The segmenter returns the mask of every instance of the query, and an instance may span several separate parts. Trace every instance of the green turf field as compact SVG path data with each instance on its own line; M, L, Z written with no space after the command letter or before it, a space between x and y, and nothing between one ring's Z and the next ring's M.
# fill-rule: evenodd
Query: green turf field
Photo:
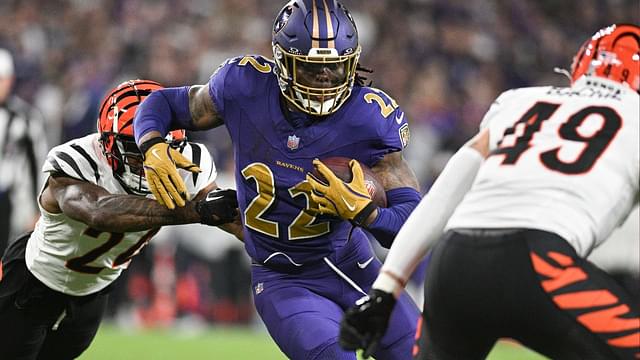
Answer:
M174 330L150 330L130 332L108 325L103 325L92 345L79 359L84 360L148 360L179 359L198 360L202 359L213 360L243 360L247 359L272 360L281 360L286 358L271 340L266 332L253 330L246 328L216 328L196 333ZM500 343L493 351L487 359L494 360L504 360L508 359L523 360L540 360L545 358L510 343Z

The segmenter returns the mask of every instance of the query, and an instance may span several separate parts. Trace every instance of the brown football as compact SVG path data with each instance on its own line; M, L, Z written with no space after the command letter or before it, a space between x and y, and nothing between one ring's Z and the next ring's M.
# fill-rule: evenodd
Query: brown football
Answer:
M360 162L360 165L363 171L365 184L374 204L380 207L387 207L387 202L386 195L381 181L377 175L367 166ZM350 158L342 157L327 157L329 158L320 159L327 167L333 171L336 176L346 182L350 182L352 178L351 170L349 166ZM326 182L326 180L314 167L312 174L318 179Z

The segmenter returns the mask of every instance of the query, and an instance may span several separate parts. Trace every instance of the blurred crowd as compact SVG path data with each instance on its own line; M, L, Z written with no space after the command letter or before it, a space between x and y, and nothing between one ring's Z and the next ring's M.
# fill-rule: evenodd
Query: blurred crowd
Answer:
M553 71L554 67L569 68L572 57L584 40L602 26L615 22L638 22L640 3L634 0L602 0L572 1L537 0L477 1L455 0L345 0L359 27L363 52L361 63L375 71L369 76L375 85L393 96L409 115L414 135L409 155L420 178L428 183L442 165L437 156L429 156L441 149L454 150L474 132L482 116L495 96L508 88L541 84L567 84L567 79ZM283 2L251 0L4 0L0 4L0 46L12 50L17 66L17 94L39 107L47 117L49 144L53 145L95 131L96 106L107 89L122 80L133 78L151 78L167 86L204 83L219 64L228 57L246 54L271 55L270 41L272 21ZM228 158L228 142L217 134L197 134L197 138L209 138L221 169Z
M451 154L475 132L484 113L497 95L508 88L545 84L566 85L569 79L553 71L555 67L569 69L573 56L583 41L601 27L616 22L639 23L640 3L636 0L493 0L479 1L457 0L342 0L353 13L358 26L363 50L360 64L375 71L365 75L394 98L406 112L412 126L412 140L406 155L426 191ZM97 107L107 89L124 80L132 78L149 78L168 86L205 83L218 65L228 57L247 54L271 55L270 39L273 19L285 2L270 0L1 0L0 5L0 48L7 48L14 55L16 76L14 92L41 110L45 120L47 143L51 146L95 131ZM203 133L194 133L189 136L208 145L223 178L232 186L230 142L223 128ZM203 260L202 267L195 269L176 263L173 267L190 274L199 273L198 279L206 278L204 287L230 279L212 279L217 271L224 268ZM233 319L245 320L244 308L235 310ZM185 288L198 285L181 278L175 281ZM176 260L180 258L180 245L168 250ZM237 282L248 281L247 271L238 273ZM137 295L145 286L136 282ZM181 299L190 306L195 306L192 299ZM230 245L224 251L241 247ZM250 297L248 286L243 296Z

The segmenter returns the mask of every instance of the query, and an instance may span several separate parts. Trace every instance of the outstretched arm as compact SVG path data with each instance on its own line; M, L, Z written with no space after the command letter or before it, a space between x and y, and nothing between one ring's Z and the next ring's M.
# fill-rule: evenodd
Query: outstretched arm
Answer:
M183 207L171 211L154 200L134 195L111 194L102 187L86 182L62 176L51 176L41 196L40 201L44 209L52 213L63 213L71 218L82 222L98 230L114 232L128 232L148 230L168 225L205 222L209 220L214 221L218 216L210 213L219 209L212 203L203 204L208 215L213 218L203 218L204 211L197 211L197 201L190 201ZM235 198L235 194L231 195Z
M183 179L178 175L177 168L198 172L198 168L176 151L172 151L162 138L169 130L178 128L196 130L203 130L218 126L223 123L209 94L207 85L197 85L192 87L169 88L157 90L149 95L138 108L133 123L136 141L145 158L144 164L145 172L151 190L160 203L171 209L176 206L183 207L187 198L186 190Z
M489 153L489 130L483 130L453 156L428 193L420 203L401 229L367 298L364 298L346 312L342 321L339 339L341 346L348 350L365 349L364 358L374 351L385 332L397 298L416 265L424 256L429 246L440 237L448 219L470 188L484 159Z
M463 146L449 161L440 175L424 198L400 230L381 270L381 274L372 287L397 294L405 284L419 262L425 255L428 249L441 235L448 220L471 187L482 163L489 153L489 132L486 128Z
M138 146L155 137L163 137L171 128L182 128L192 130L204 130L214 128L223 124L223 120L218 113L208 91L208 85L194 85L189 87L159 89L149 95L138 108L134 122L134 130ZM166 114L158 114L160 112L171 112Z

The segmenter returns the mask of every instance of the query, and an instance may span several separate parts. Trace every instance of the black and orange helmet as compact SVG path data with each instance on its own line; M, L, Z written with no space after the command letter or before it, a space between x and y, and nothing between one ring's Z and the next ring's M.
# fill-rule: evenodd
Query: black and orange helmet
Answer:
M159 83L149 80L138 80L124 81L109 92L101 104L97 124L97 129L99 133L99 142L103 153L113 171L114 176L128 192L139 195L146 195L150 193L144 174L143 163L143 157L136 144L133 131L133 119L138 106L151 92L164 88ZM167 141L171 142L173 146L182 146L186 141L185 130L174 130L167 135Z
M640 27L632 24L615 24L600 30L584 43L574 58L571 70L571 77L572 83L585 75L605 78L628 85L636 92L640 92Z

